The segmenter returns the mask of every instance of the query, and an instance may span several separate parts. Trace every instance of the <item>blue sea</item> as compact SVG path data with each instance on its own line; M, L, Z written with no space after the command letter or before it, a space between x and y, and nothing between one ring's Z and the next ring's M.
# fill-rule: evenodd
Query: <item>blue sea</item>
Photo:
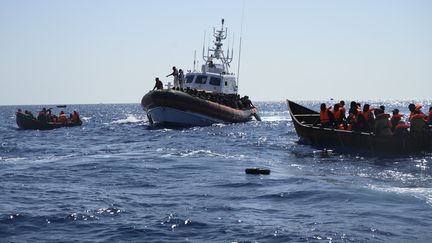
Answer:
M381 157L354 153L327 152L299 143L285 102L257 102L263 121L237 124L217 124L212 126L175 129L151 127L139 104L68 105L65 111L79 110L83 123L82 127L62 128L50 131L36 131L18 130L14 115L17 107L35 112L43 106L0 106L0 242L432 242L432 154ZM271 175L245 175L245 168L261 167L271 169ZM383 102L389 112L396 106L406 113L407 101ZM299 102L317 110L320 102L304 102ZM382 103L371 103L376 106Z

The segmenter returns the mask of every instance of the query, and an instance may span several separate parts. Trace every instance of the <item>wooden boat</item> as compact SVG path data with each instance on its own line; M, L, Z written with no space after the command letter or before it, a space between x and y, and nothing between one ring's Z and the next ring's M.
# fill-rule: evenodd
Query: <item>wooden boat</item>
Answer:
M306 142L318 147L332 147L336 149L362 151L369 152L373 154L377 153L394 154L407 154L425 152L432 152L432 137L430 133L426 133L422 135L416 135L410 134L399 136L378 136L373 133L359 132L328 128L324 128L313 125L319 123L319 113L289 100L287 100L289 111L296 131L302 142Z
M21 112L16 112L16 122L18 126L20 129L33 130L50 130L63 127L69 127L80 126L82 125L82 121L76 122L75 123L69 122L65 123L59 122L53 123L55 122L50 122L44 123L39 121L35 118Z

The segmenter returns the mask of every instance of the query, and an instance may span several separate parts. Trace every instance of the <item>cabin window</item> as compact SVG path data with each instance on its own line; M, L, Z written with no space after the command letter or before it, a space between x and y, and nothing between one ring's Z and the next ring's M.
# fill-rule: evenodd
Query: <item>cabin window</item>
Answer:
M186 76L186 83L192 83L192 82L194 78L194 76L192 75L188 75L190 76Z
M217 77L211 77L210 80L210 85L220 86L221 84L221 78Z
M203 75L198 75L195 81L195 83L200 84L205 84L207 79L207 76Z
M225 86L227 86L227 82L225 82Z

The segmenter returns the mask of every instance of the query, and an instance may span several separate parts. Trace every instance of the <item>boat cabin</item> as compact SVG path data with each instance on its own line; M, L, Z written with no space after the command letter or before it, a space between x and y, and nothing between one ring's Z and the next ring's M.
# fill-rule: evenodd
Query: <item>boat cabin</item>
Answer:
M213 73L208 73L202 72L196 73L187 73L185 79L184 87L187 88L207 91L212 92L230 94L237 94L237 89L236 78L234 75Z

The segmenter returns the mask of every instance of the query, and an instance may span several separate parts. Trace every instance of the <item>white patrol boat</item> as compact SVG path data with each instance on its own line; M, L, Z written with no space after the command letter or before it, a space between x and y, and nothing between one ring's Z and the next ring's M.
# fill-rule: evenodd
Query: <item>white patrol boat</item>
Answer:
M195 71L187 73L183 81L181 76L173 78L180 78L178 87L169 87L165 89L154 90L147 93L141 100L141 105L146 112L150 123L155 124L181 126L207 126L216 123L233 123L250 121L254 116L256 120L260 120L257 110L247 96L241 97L237 94L238 88L238 80L235 75L228 70L233 59L233 52L231 49L231 57L228 49L226 57L222 48L223 44L222 41L226 39L227 28L224 31L224 21L222 18L222 26L220 30L213 30L214 42L214 48L208 49L205 55L203 47L203 58L205 63L201 68L201 72Z

